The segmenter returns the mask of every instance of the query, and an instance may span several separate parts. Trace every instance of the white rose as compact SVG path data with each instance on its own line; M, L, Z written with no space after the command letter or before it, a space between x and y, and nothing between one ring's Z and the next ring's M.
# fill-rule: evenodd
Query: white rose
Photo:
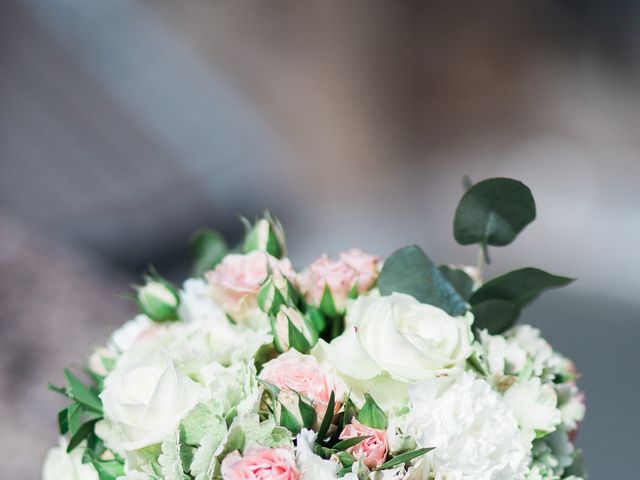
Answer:
M47 454L43 467L42 476L44 480L98 480L98 475L95 469L91 463L82 464L83 448L78 446L70 453L66 453L67 445L65 438L61 438L59 447L52 448Z
M538 433L545 434L554 431L561 420L561 413L557 407L557 398L553 385L541 383L539 378L516 382L504 394L504 401L513 411L525 439L531 443Z
M448 373L451 369L462 368L471 351L472 332L470 328L473 318L471 313L458 317L452 317L443 310L434 306L421 303L409 295L395 293L390 296L380 297L358 297L347 316L347 327L344 333L325 347L329 358L340 372L355 379L366 380L385 374L398 382L411 383Z
M120 358L115 369L105 380L105 388L100 397L103 402L105 417L120 428L123 440L122 449L130 451L161 442L163 438L176 429L181 418L200 401L208 398L208 390L195 382L181 372L177 371L168 352L163 348L155 345L139 344Z

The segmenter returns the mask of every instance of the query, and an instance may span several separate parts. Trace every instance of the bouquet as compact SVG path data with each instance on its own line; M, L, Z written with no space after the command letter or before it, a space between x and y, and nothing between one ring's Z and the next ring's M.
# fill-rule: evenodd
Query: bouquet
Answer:
M469 180L455 213L453 232L458 244L479 246L478 266L437 265L417 246L402 247L384 260L353 248L333 258L324 254L304 269L295 270L287 257L282 225L269 214L248 225L244 242L230 250L219 233L202 229L192 239L195 262L193 277L177 288L153 270L132 295L141 313L114 332L106 345L95 350L84 369L65 370L65 385L49 387L68 398L70 404L59 413L60 445L49 452L43 467L43 480L326 480L340 478L351 480L541 480L586 478L580 453L572 443L586 410L573 362L553 350L534 327L515 324L521 311L545 290L570 284L572 279L526 267L485 281L482 268L490 262L489 248L508 245L537 215L531 191L520 181L497 177L473 185Z

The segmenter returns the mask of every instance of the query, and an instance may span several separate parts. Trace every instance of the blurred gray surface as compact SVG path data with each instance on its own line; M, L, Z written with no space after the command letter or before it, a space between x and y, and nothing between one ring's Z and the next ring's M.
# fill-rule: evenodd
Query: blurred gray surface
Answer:
M285 223L293 262L301 266L319 254L357 246L385 255L403 244L420 243L437 262L474 263L475 250L454 245L450 224L464 173L475 179L499 175L519 177L532 188L538 204L538 219L510 248L493 251L492 275L528 264L580 279L570 288L545 295L526 313L525 320L540 326L552 345L576 360L590 407L578 441L585 448L592 478L633 478L636 469L633 448L640 421L637 413L639 316L640 162L640 121L638 17L634 2L616 2L615 10L596 2L517 2L496 0L486 5L460 8L435 2L339 2L315 0L296 5L283 2L8 0L0 5L0 388L2 458L6 477L38 478L42 455L55 440L55 414L62 401L44 389L45 381L60 381L64 365L78 362L118 324L129 318L131 307L117 296L152 262L165 274L179 281L188 271L187 236L203 225L218 228L233 241L242 233L236 214L251 216L269 206Z

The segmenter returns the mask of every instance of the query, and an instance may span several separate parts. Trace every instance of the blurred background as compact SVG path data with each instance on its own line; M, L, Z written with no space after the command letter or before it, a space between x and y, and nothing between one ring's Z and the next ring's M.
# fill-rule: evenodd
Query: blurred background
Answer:
M514 176L531 186L538 203L538 219L509 249L493 250L492 274L531 265L580 279L568 289L545 294L523 319L540 327L552 345L577 361L590 409L579 436L593 479L636 477L640 355L639 274L640 212L640 3L632 1L563 0L462 2L308 0L304 2L269 1L71 0L3 0L0 4L0 432L5 477L38 480L43 453L56 442L55 415L64 401L45 389L46 381L61 383L63 366L79 362L115 328L133 314L133 306L119 297L150 263L176 281L189 272L188 236L200 226L216 227L232 242L242 234L238 213L250 217L269 207L286 225L292 261L300 267L320 254L355 246L385 255L403 244L420 243L437 262L474 263L476 251L454 244L451 224L464 173L476 180L493 176Z

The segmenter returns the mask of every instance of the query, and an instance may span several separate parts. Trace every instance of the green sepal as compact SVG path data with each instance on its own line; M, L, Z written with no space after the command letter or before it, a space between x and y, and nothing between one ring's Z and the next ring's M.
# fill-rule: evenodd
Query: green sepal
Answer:
M343 451L339 451L334 454L338 459L341 463L342 467L350 469L355 462L355 460L354 456L347 452Z
M280 414L280 425L286 428L294 435L296 435L302 430L302 426L294 414L289 410L281 403L280 406L281 409Z
M325 284L319 307L322 312L327 316L331 318L335 318L340 315L337 309L331 292L328 284Z
M370 394L365 393L365 402L363 406L360 410L357 416L357 420L362 424L372 428L381 430L386 429L388 421L384 412L377 404Z
M302 419L304 427L308 429L312 428L316 420L317 416L315 409L310 405L302 399L302 397L298 394L299 403L298 403L300 415Z
M288 323L289 347L298 350L300 353L305 354L309 353L312 347L311 343L297 327L293 323L289 318Z

